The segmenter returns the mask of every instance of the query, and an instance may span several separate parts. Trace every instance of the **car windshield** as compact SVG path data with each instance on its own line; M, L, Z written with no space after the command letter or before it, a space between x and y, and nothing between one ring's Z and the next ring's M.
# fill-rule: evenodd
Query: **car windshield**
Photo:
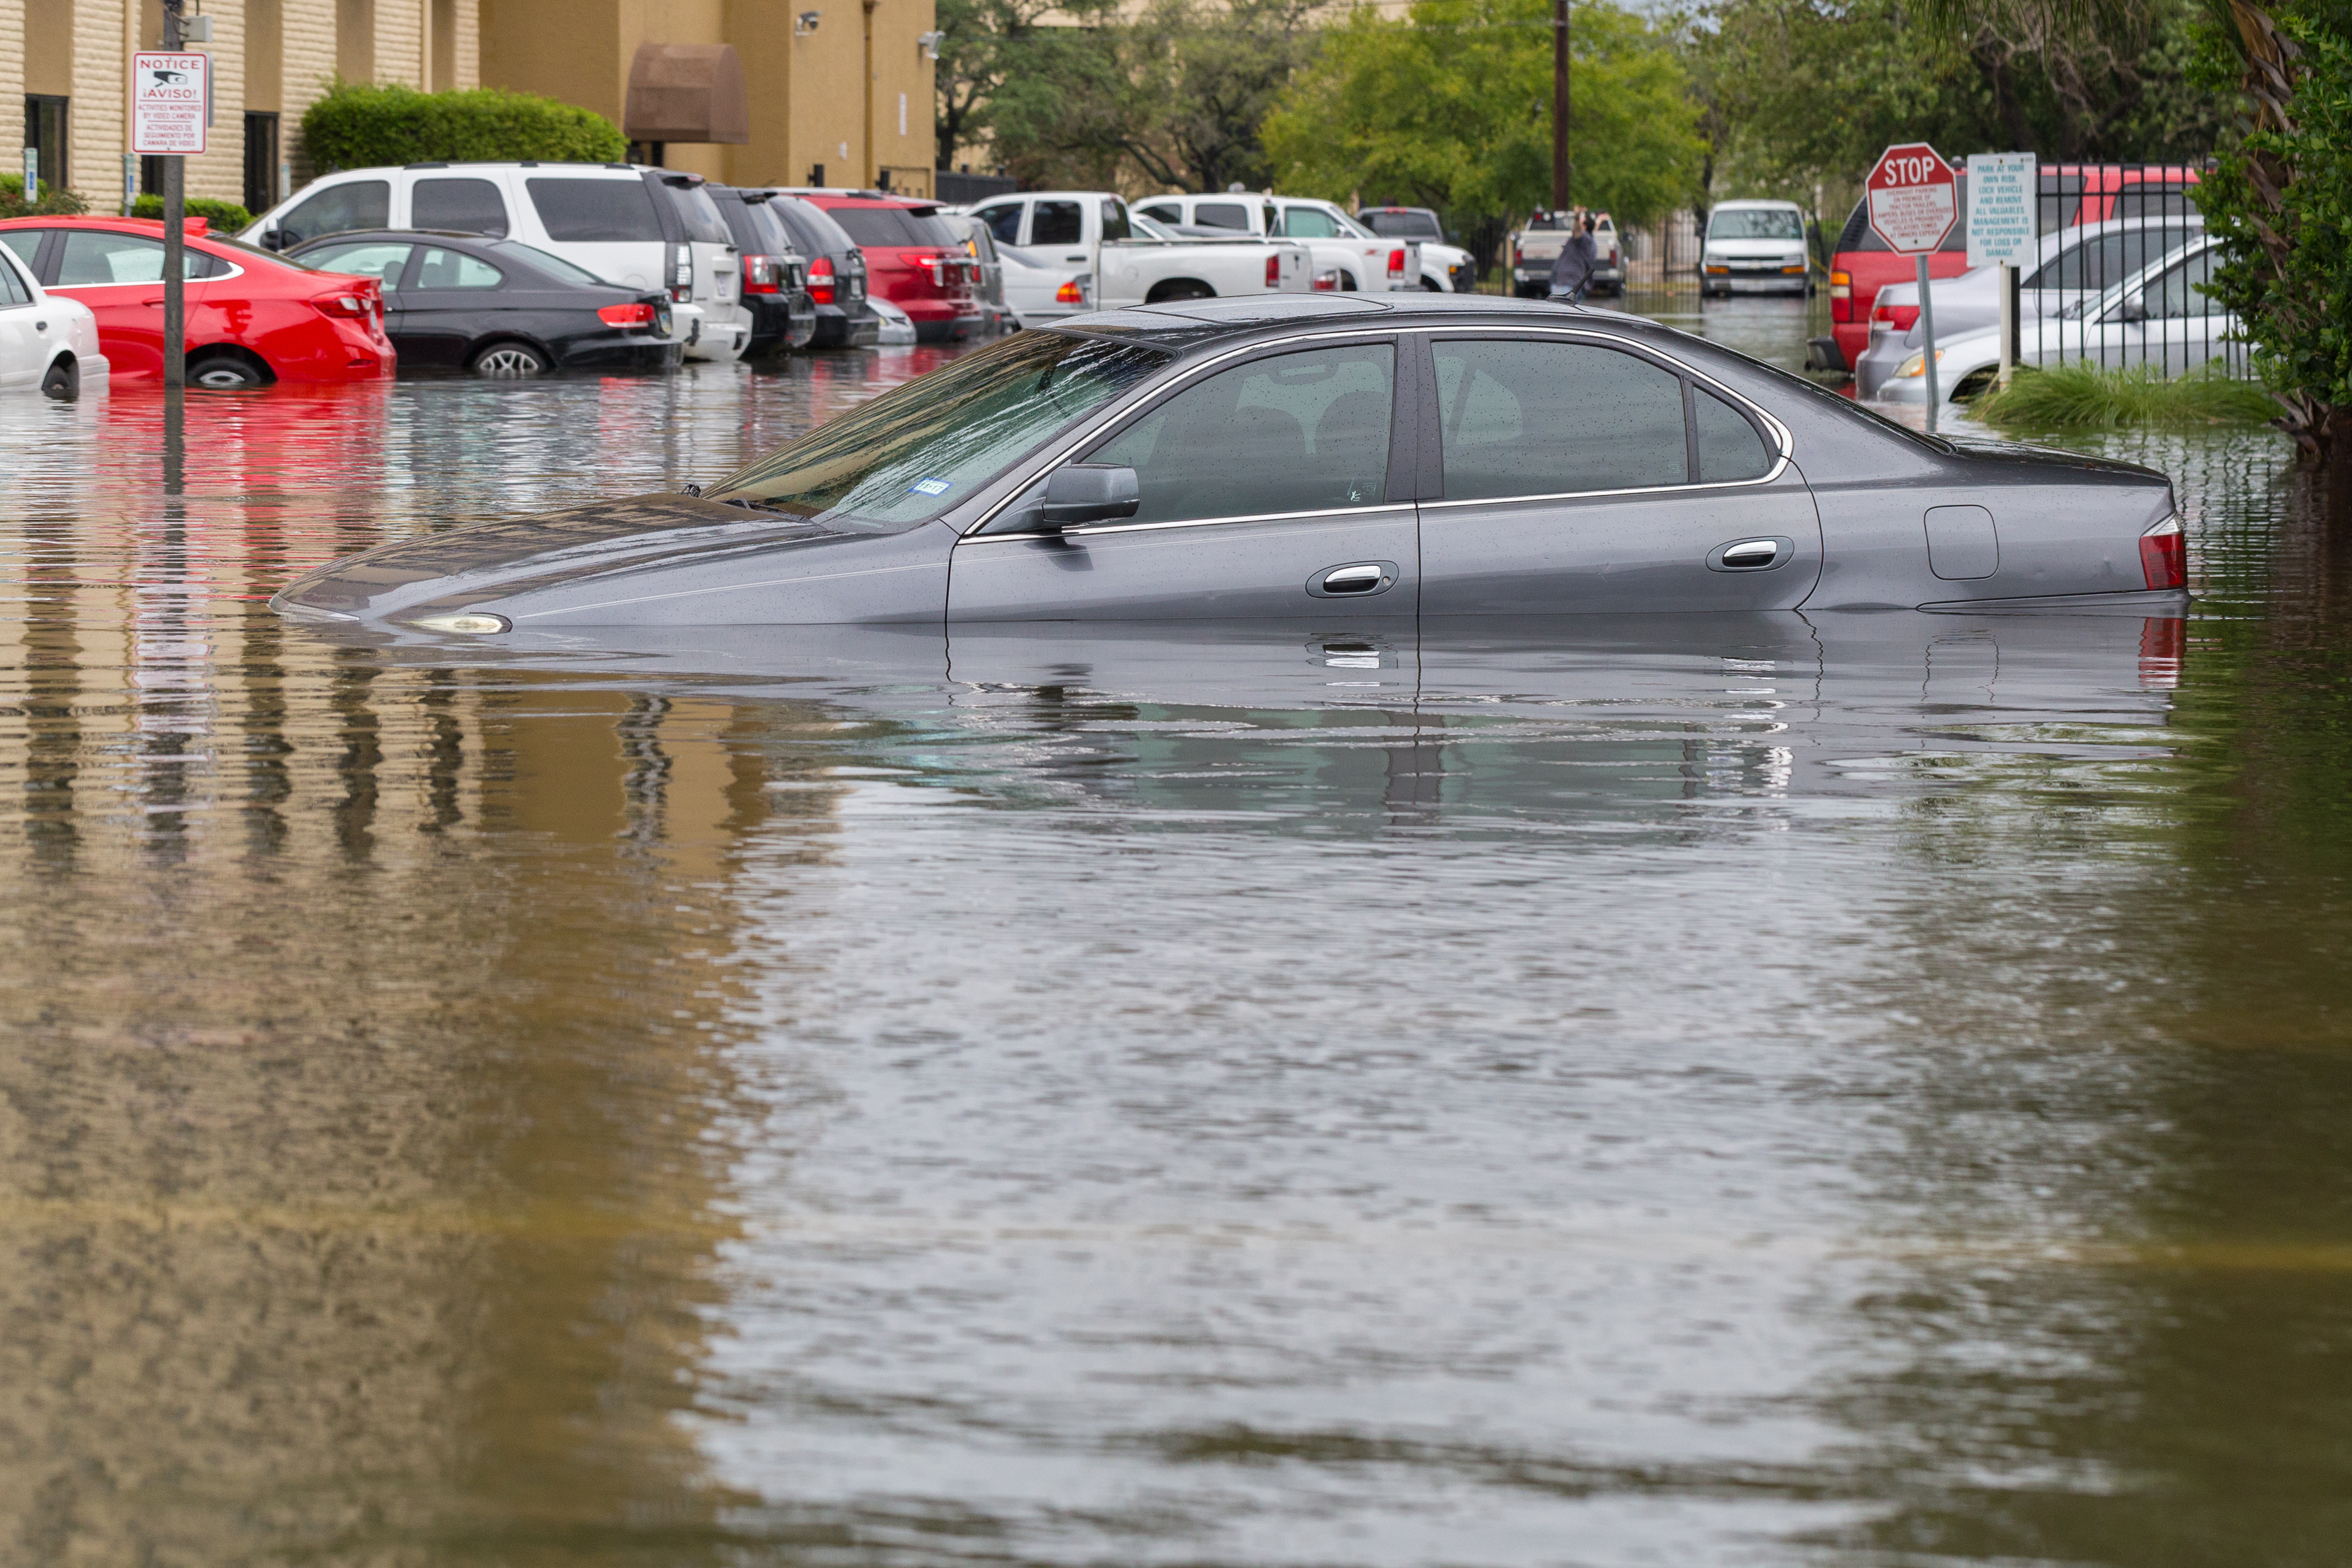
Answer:
M609 281L569 261L532 246L510 240L488 241L487 247L499 253L512 255L527 264L568 283L591 285L612 286Z
M759 506L844 525L891 529L928 521L971 496L1011 463L1068 424L1108 403L1170 363L1173 356L1162 350L1056 332L1024 332L880 395L730 477L705 493L713 500Z
M1434 240L1441 237L1440 228L1434 219L1425 213L1408 211L1374 211L1363 215L1374 234L1381 237Z
M1777 239L1801 240L1804 237L1801 214L1785 208L1717 210L1709 219L1707 238L1720 240Z

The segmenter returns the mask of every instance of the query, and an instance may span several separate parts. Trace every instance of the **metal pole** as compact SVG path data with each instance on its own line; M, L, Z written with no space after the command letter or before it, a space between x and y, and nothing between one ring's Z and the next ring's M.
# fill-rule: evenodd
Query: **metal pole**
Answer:
M2007 389L2014 376L2019 343L2018 298L2019 272L2014 266L2003 262L1999 272L2000 350L1998 385Z
M1916 278L1920 306L1927 399L1927 429L1932 433L1937 427L1939 398L1935 331L1930 286L1928 252L1919 252L1916 260Z
M184 157L173 153L163 158L163 383L167 394L184 389L185 382L184 246ZM165 52L179 53L184 44L182 23L184 0L162 0L163 17L163 47Z
M1554 0L1553 12L1553 127L1551 204L1556 214L1568 211L1570 198L1570 0Z

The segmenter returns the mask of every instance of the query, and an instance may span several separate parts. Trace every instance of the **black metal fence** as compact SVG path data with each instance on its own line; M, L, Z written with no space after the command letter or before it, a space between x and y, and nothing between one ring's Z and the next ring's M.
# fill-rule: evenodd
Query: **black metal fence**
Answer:
M1011 176L987 175L939 170L934 172L933 198L950 205L967 205L996 195L1011 194L1018 189L1018 182Z

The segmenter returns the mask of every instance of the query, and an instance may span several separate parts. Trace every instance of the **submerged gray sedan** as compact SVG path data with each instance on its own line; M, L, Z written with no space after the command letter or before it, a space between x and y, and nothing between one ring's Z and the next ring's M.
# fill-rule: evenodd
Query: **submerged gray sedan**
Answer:
M1084 316L1008 339L877 397L715 484L444 531L379 547L299 577L272 601L285 615L442 635L723 626L1254 618L1365 623L1402 616L2178 605L2185 580L2180 529L2166 478L2136 466L2010 447L1969 447L1903 429L1801 378L1638 317L1484 296L1304 296L1177 303Z

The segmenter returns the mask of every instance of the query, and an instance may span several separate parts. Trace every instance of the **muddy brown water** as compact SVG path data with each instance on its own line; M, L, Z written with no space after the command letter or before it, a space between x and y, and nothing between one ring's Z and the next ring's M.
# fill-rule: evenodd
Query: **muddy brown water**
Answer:
M926 349L649 379L190 395L176 457L154 396L0 402L0 1561L167 1564L1552 1564L2340 1563L2352 1535L2351 551L2270 435L2116 436L2085 443L2176 477L2203 598L2185 631L2129 618L1875 617L1104 636L733 637L513 659L344 647L271 618L262 601L295 571L390 536L709 476L936 360ZM1739 303L1695 323L1780 358L1801 353L1803 310Z

